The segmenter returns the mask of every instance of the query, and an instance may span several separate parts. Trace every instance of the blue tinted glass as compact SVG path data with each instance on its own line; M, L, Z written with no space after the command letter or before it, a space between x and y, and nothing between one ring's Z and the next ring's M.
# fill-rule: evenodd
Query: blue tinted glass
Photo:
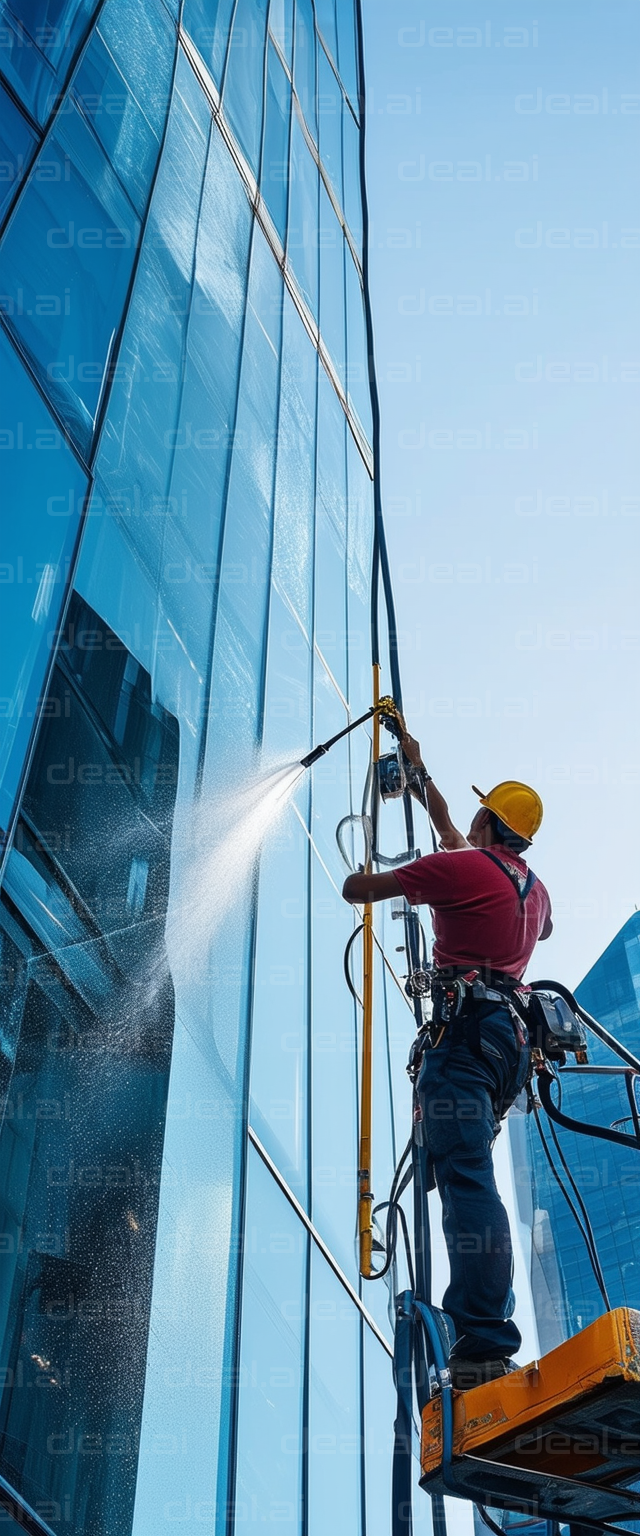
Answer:
M358 250L362 249L362 205L360 181L360 139L359 130L347 103L343 101L342 119L343 127L344 211L346 220Z
M315 602L315 638L342 690L346 693L347 682L346 669L346 536L347 514L346 475L346 417L323 368L319 372Z
M353 916L315 857L312 869L312 1088L313 1169L312 1220L352 1283L357 1285L355 1230L357 1198L357 1133L358 1109L356 1050L356 1025L354 1005L345 987L332 984L353 929ZM338 815L347 810L346 754L333 770L329 753L325 761L314 769L314 838L323 822L328 836L334 836ZM347 871L343 867L338 874L340 885ZM316 805L327 802L319 808L320 821L316 821Z
M230 25L234 7L234 0L185 0L182 16L182 24L196 45L212 74L216 85L220 88L226 55Z
M319 235L320 259L320 333L329 352L343 387L345 386L345 276L343 248L344 244L343 232L323 183L320 182L320 212Z
M347 316L347 390L349 399L370 442L372 433L371 404L368 371L368 357L362 286L350 250L345 247Z
M245 1251L242 1304L236 1521L235 1529L239 1536L253 1518L266 1521L273 1536L297 1536L301 1520L301 1475L303 1464L302 1392L307 1236L298 1218L253 1148L249 1148Z
M281 239L284 245L286 232L289 129L291 104L291 86L271 42L268 48L266 109L265 129L262 156L261 192Z
M267 0L238 0L228 54L227 66L225 75L223 104L226 115L255 175L258 176L262 123L264 63L264 49L267 9Z
M220 574L220 588L216 624L224 626L232 643L224 646L225 669L219 651L217 629L213 668L216 681L209 729L210 747L215 753L215 741L222 750L232 728L236 744L243 738L249 746L255 741L262 702L261 690L271 554L273 513L273 489L279 374L279 354L282 281L280 271L258 226L254 225L253 241L237 413L226 503Z
M179 421L183 366L183 348L191 302L192 267L210 116L192 71L180 53L164 152L149 214L133 296L123 336L97 463L99 481L86 537L98 533L98 523L118 520L129 544L138 553L151 580L160 582L163 541L173 459L185 461L190 429ZM177 486L175 510L184 509L182 485ZM176 577L185 574L184 558L169 574ZM177 580L170 584L171 595L181 586Z
M32 5L16 7L21 19L17 21L5 3L1 9L2 36L3 42L0 67L29 112L41 125L45 124L73 64L79 44L88 29L91 18L97 6L97 0L46 0Z
M263 1144L304 1207L308 1205L307 1127L308 1015L307 978L309 842L295 812L290 806L262 852L260 866L252 1031L251 1120ZM308 789L306 782L298 797L302 813L306 816Z
M175 46L175 34L163 5L153 3L133 10L122 0L109 0L101 14L99 25L73 79L73 94L85 117L89 120L138 212L143 213L165 121Z
M36 937L21 1003L21 1028L14 1038L12 1084L30 1134L21 1134L22 1112L7 1104L0 1139L0 1219L6 1258L0 1276L5 1471L31 1502L48 1499L51 1520L67 1498L70 1527L87 1522L97 1533L129 1530L138 1457L129 1449L137 1437L142 1400L159 1171L174 1002L162 940L168 897L167 859L177 778L177 725L151 696L151 678L112 631L73 592L31 767L7 875L7 888L21 915L22 953L30 951L29 930ZM118 1480L112 1485L106 1467L83 1467L88 1434L95 1449L122 1433ZM141 983L146 1002L134 1021L125 998ZM99 1332L101 1353L97 1369L94 1327ZM65 1446L64 1468L54 1446ZM106 1041L111 1068L104 1071ZM3 1035L0 1063L7 1061Z
M2 639L1 643L3 708L0 714L0 826L7 827L52 648L68 581L68 563L74 547L87 486L86 477L58 431L41 397L5 335L0 330L0 354L2 361L2 409L0 429L4 507L9 508L29 507L29 518L4 517L2 544Z
M332 56L333 60L337 65L338 55L335 8L335 0L315 0L315 10L318 29Z
M328 173L338 201L343 207L342 144L342 111L343 97L338 81L328 61L323 49L318 48L318 111L321 161Z
M307 146L296 110L292 118L289 222L287 245L288 260L303 295L317 320L318 281L318 171Z
M300 759L310 748L311 712L311 647L290 606L273 585L270 603L264 726L264 755L275 761Z
M311 0L296 0L295 16L294 63L294 84L307 126L317 143L316 38Z
M0 219L3 218L16 192L27 172L37 141L36 136L4 87L0 83Z
M370 605L369 601L373 530L373 495L371 479L349 429L347 435L348 489L348 540L347 551L348 609L348 670L349 682L348 697L354 716L361 713L371 704L370 621ZM361 753L365 739L362 733L356 732L351 740L354 753Z
M291 67L293 31L293 0L271 0L269 15L269 22L270 30L287 62Z
M357 110L358 104L355 23L355 6L352 0L337 0L336 8L338 39L338 63L341 79L353 105Z
M177 516L195 560L203 565L202 576L212 580L215 574L222 503L235 409L246 289L251 212L241 182L219 133L214 129L208 159L198 229L193 292L188 329L187 351L171 487L175 508L186 506L186 517Z
M285 294L283 328L282 388L278 441L273 568L273 577L276 587L298 617L307 634L311 634L311 607L313 552L317 355L289 296Z
M6 230L0 248L0 273L9 323L20 337L44 386L82 451L87 454L117 327L120 323L140 228L136 215L88 126L75 106L61 119L33 169Z
M332 1528L358 1535L361 1529L360 1453L361 1441L359 1374L360 1348L360 1315L337 1278L317 1249L312 1244L311 1259L309 1448L309 1536L325 1536Z

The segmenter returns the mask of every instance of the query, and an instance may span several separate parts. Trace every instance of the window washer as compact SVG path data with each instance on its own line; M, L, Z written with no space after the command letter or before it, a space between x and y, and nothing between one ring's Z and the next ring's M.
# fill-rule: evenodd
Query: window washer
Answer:
M521 858L542 821L543 807L537 792L518 781L500 784L485 796L473 786L481 801L466 838L452 823L447 805L421 762L419 743L405 733L401 747L423 781L424 797L443 850L388 873L349 875L342 894L352 904L404 896L413 905L426 902L432 910L434 945L432 1048L424 1049L417 1079L417 1108L440 1197L452 1277L441 1304L454 1322L457 1337L450 1358L453 1385L463 1390L504 1375L523 1341L513 1320L513 1257L508 1218L496 1186L491 1151L501 1121L528 1079L530 1051L524 1027L509 1006L509 995L519 984L538 940L549 938L552 928L549 893Z

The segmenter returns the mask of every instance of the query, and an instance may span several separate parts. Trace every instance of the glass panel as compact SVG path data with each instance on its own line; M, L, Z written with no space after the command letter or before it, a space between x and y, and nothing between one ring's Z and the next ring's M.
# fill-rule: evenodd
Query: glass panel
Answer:
M317 321L318 278L318 171L306 144L297 113L294 109L292 121L289 224L287 246L288 260L303 295Z
M309 842L292 807L288 809L277 830L272 833L261 855L260 867L252 1034L251 1121L265 1147L301 1203L308 1208L307 1107L308 1037L308 916ZM298 796L301 812L307 820L309 787L306 781Z
M195 238L211 116L189 65L180 52L164 151L155 188L97 460L97 482L80 559L88 570L111 571L112 602L120 590L123 569L128 569L117 540L111 541L110 528L116 520L130 549L136 554L139 588L143 570L155 588L164 575L164 592L174 631L190 649L193 640L202 673L209 615L203 625L199 603L207 581L199 581L184 547L162 556L168 507L172 507L176 525L185 527L191 506L186 472L171 479L172 462L209 465L217 455L190 412L180 420L185 340L190 307ZM181 629L187 581L192 601L187 606L187 631ZM122 622L129 628L131 613L125 601Z
M346 738L335 746L313 766L313 783L314 787L312 833L319 853L337 887L341 889L346 873L336 840L337 822L350 811L348 780L346 776L348 761L348 742ZM346 727L348 717L335 686L316 651L314 659L314 741L324 742Z
M0 11L3 41L0 67L29 112L41 125L45 124L76 56L82 38L88 29L91 18L97 7L97 0L41 0L36 6L16 7L19 17L18 22L5 2Z
M143 213L164 127L175 48L175 33L164 7L153 3L136 9L133 15L128 0L109 0L101 14L99 24L73 80L73 96L91 125L138 212Z
M4 218L15 194L26 174L38 141L36 136L4 87L0 83L0 219Z
M357 1287L356 1224L358 1147L357 1142L358 1104L354 1005L342 976L344 950L353 930L353 916L314 855L312 870L313 951L312 956L312 1093L313 1159L312 1220L351 1282ZM328 782L323 797L328 804L331 793L334 799L333 821L337 820L335 783ZM314 770L314 813L321 777L319 764ZM362 987L355 971L357 990ZM314 838L318 829L314 814Z
M345 251L347 318L347 384L349 400L359 419L369 441L372 435L371 401L368 375L367 346L362 286L348 247Z
M208 664L212 602L218 568L220 528L235 415L240 351L244 314L251 221L248 203L240 180L218 131L213 129L198 226L195 272L186 339L186 359L180 366L183 384L174 430L167 439L174 447L162 549L164 600L180 635L184 636L199 679L205 677Z
M340 75L346 91L356 112L358 108L358 97L355 26L355 6L351 0L339 0L336 6L338 38L338 63Z
M236 754L245 748L248 756L260 732L266 627L272 543L275 456L278 400L282 277L260 228L254 223L254 229L238 403L225 514L213 671L215 680L208 733L208 753L224 755L230 729L233 733ZM226 637L222 650L217 643L220 625ZM275 339L266 332L267 324L275 334Z
M255 175L258 176L262 123L265 32L268 5L266 0L238 0L229 49L225 77L223 102L225 113Z
M135 1485L158 1201L158 1186L174 1005L163 940L168 894L168 853L177 780L178 738L175 720L151 699L150 677L95 612L73 596L49 697L53 707L42 724L4 885L23 927L17 965L27 950L30 962L9 1049L13 1068L0 1141L2 1250L0 1328L3 1389L0 1410L4 1472L45 1515L58 1530L89 1527L96 1532L129 1536ZM17 925L2 911L9 946Z
M291 102L291 87L273 45L268 44L266 117L262 161L261 192L284 246L286 236L289 133Z
M345 276L343 247L344 241L343 232L322 181L320 185L320 222L319 235L320 257L320 333L330 354L343 387L345 386L345 309L344 294Z
M339 203L343 207L342 138L342 108L343 98L339 83L321 46L318 50L318 107L320 142L320 153L323 165L328 173Z
M290 67L292 56L293 24L293 0L271 0L269 15L269 24L271 32L278 44L283 55Z
M220 89L226 56L230 25L234 7L234 0L184 0L182 23L185 29L195 44L212 74L216 85Z
M318 136L317 122L316 53L316 40L312 5L311 0L296 0L295 17L294 80L297 95L300 102L306 123L316 143Z
M285 293L284 303L282 376L276 485L273 578L279 592L297 615L307 634L311 633L311 606L313 551L316 405L317 355L289 295Z
M360 1357L360 1319L358 1311L318 1250L312 1244L311 1257L309 1452L309 1536L324 1536L331 1529L339 1536L357 1536L361 1528L361 1443L359 1367Z
M3 518L1 581L2 586L0 655L2 659L2 706L0 710L0 825L7 829L29 741L67 587L69 563L75 545L88 482L4 332L0 331L2 394L0 440L4 504L14 515ZM18 518L17 510L26 506L30 516Z
M85 456L89 451L95 416L106 377L107 366L124 305L140 229L139 221L89 127L85 124L73 102L47 143L47 164L52 173L52 181L39 181L37 161L5 232L0 250L0 273L9 325L18 333L44 389L49 394Z
M349 700L354 716L361 714L371 703L371 642L370 591L373 533L373 489L371 480L351 432L347 429L348 507L347 576L348 582L348 656ZM352 740L357 746L362 740L362 732L356 732Z
M277 762L298 759L311 749L310 722L311 651L309 642L289 607L276 588L272 586L270 605L267 676L266 683L264 729L264 757Z
M363 230L362 203L360 179L360 141L359 130L347 103L343 101L342 113L343 139L344 211L346 221L358 251L362 252Z
M251 1520L267 1521L274 1536L297 1536L301 1524L302 1418L302 1385L304 1349L305 1284L308 1239L303 1227L254 1149L249 1146L241 1341L237 1482L235 1527L240 1536Z
M315 10L318 29L332 56L333 60L337 65L338 55L335 7L335 0L315 0Z
M346 417L322 366L319 371L317 483L315 605L315 639L345 696L347 688L346 608L346 538L347 526L346 475Z

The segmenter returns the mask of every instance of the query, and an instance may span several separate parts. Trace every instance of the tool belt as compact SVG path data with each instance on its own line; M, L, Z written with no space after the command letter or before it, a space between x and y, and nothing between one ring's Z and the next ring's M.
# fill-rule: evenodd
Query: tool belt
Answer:
M456 1028L475 1056L482 1055L480 1039L483 1004L499 1004L508 1008L516 1034L521 1044L528 1044L527 1031L522 1014L528 989L516 978L505 973L479 967L451 968L433 970L430 974L431 978L430 992L433 1009L432 1020L420 1030L411 1048L407 1069L411 1082L416 1082L425 1050L434 1046L445 1029Z

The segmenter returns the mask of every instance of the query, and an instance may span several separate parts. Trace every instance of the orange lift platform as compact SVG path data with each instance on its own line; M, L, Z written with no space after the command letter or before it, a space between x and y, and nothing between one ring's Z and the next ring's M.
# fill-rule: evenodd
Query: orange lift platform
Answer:
M571 1523L595 1523L606 1530L606 1522L640 1519L640 1495L626 1486L640 1479L640 1311L617 1307L545 1356L491 1383L465 1391L452 1391L451 1459L445 1465L446 1437L443 1433L443 1392L431 1398L422 1409L421 1486L431 1493L476 1500L502 1510Z

